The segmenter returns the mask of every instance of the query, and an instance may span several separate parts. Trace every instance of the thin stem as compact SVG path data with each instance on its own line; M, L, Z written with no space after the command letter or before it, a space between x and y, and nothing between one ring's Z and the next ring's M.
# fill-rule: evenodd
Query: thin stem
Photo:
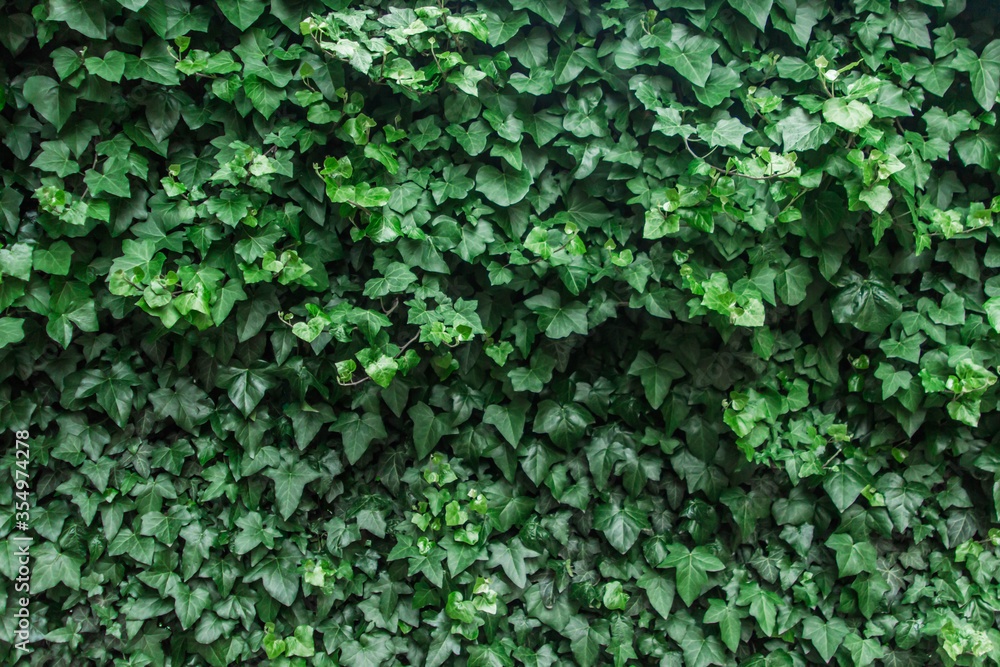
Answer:
M835 97L835 96L827 86L826 83L825 76L821 71L819 78L824 91L827 95L831 99Z
M576 234L570 234L568 240L559 247L552 251L550 257L564 249L571 243ZM544 260L547 259L544 257L538 257L524 264L520 264L515 266L529 266ZM513 265L509 262L501 268L506 268Z
M419 332L401 346L399 352L391 358L396 359L402 355L407 348L419 339L420 333ZM372 379L368 374L360 379L345 383L339 383L344 387L351 387L360 385Z
M839 449L822 465L822 469L826 469L826 468L837 456L841 454L843 450Z
M764 181L772 180L780 178L794 171L794 167L784 172L776 174L772 174L767 176L751 176L735 171L726 170L706 162L709 167L722 174L729 177L736 176L751 180ZM695 158L704 161L707 156L714 152L714 147L705 157L699 156L692 150L686 137L682 137L688 152Z

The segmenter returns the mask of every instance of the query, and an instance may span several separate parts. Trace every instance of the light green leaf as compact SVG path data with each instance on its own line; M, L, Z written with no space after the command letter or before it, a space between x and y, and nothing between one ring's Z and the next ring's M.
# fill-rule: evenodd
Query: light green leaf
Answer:
M719 44L711 38L691 32L689 28L683 23L675 23L670 26L671 32L669 41L660 44L660 60L674 69L688 80L699 87L705 86L712 70L712 55L719 48Z
M823 106L823 114L826 121L831 122L851 132L857 133L870 122L873 117L873 113L868 105L857 100L847 100L838 97L826 100Z
M115 51L110 51L102 57L88 57L85 61L85 66L89 73L113 83L118 83L121 79L125 70L125 57L121 52Z

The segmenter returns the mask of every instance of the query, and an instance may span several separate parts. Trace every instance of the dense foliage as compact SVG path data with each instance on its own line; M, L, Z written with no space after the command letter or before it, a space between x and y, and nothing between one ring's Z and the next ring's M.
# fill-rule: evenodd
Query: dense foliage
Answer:
M0 381L0 422L6 430L0 490L0 660L20 665L533 666L572 665L973 665L999 662L1000 420L996 368L1000 355L1000 197L998 7L964 0L532 0L429 4L347 0L0 0ZM30 654L15 650L16 506L31 504ZM14 433L30 442L29 484L18 483Z

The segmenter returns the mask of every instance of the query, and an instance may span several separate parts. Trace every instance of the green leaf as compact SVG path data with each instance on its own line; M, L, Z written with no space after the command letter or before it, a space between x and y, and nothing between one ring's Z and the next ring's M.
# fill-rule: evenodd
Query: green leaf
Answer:
M48 18L53 20L66 22L70 28L79 32L88 37L103 40L106 35L106 20L102 4L96 0L50 0Z
M484 412L483 421L496 427L501 434L512 446L517 447L523 434L526 418L527 405L523 403L511 405L502 405L492 404L486 407Z
M766 28L767 21L774 0L729 0L730 6L750 20L751 24L763 32Z
M835 550L840 577L853 576L863 571L871 573L875 571L876 565L876 552L874 546L867 542L856 542L849 534L838 533L830 536L826 542L827 547Z
M601 651L601 647L610 643L610 637L606 628L607 622L590 624L580 616L572 616L560 633L570 639L570 646L577 664L583 667L589 667L595 664Z
M647 351L641 351L628 369L628 374L639 377L642 383L647 400L654 409L660 408L668 393L674 379L678 379L684 375L684 371L675 360L666 354L662 355L656 361Z
M713 636L703 637L696 633L692 632L681 638L679 643L684 653L685 664L694 667L708 667L708 665L726 665L726 658L724 648L717 638Z
M720 47L716 41L705 36L692 33L684 24L674 23L671 27L670 40L660 44L660 61L673 68L694 85L701 87L705 86L712 69L712 55Z
M399 365L395 358L389 356L374 348L368 348L357 352L356 357L361 363L369 377L377 384L382 387L387 387L395 376L399 367Z
M364 454L373 440L387 438L387 433L380 415L369 412L360 415L356 412L347 412L337 419L330 429L342 434L344 446L344 451L348 461L353 466Z
M41 143L42 151L32 163L32 167L55 173L62 178L79 172L79 165L77 160L72 157L68 145L62 141L48 141Z
M219 7L227 19L240 31L245 31L262 15L266 8L265 3L261 0L219 0Z
M313 636L314 629L310 626L306 625L300 625L295 628L293 636L286 639L286 650L288 657L297 656L307 658L315 656L315 648Z
M352 641L344 644L341 650L341 663L349 667L379 667L394 654L387 635L369 635L362 636L362 641Z
M669 553L659 566L676 568L676 583L677 591L687 606L692 604L708 581L707 572L713 572L725 569L725 565L706 548L700 546L691 551L685 546L678 544L668 546Z
M211 600L210 592L205 588L193 588L183 583L176 583L170 593L175 601L175 612L182 628L186 630L194 624L206 609Z
M990 111L995 104L1000 86L1000 39L995 39L987 44L978 58L970 49L959 49L953 66L958 69L969 73L972 86L973 95L978 104L986 111Z
M527 194L533 179L527 170L515 171L505 163L501 171L491 166L480 167L476 174L476 189L494 203L502 207L511 206L521 201Z
M826 121L831 122L851 132L857 133L871 121L873 114L869 106L857 100L848 101L842 98L827 99L823 106L823 114Z
M121 52L115 51L110 51L102 57L87 57L84 63L88 72L103 79L112 83L118 83L124 74L125 68L125 57Z
M676 589L674 582L668 578L647 567L642 576L636 581L637 585L644 589L652 607L659 615L665 619L669 618Z
M649 527L647 513L628 501L623 504L605 504L598 506L594 516L594 527L604 533L611 545L621 553L626 553L632 547L642 530Z
M854 663L858 667L866 667L875 661L884 658L884 649L877 638L874 637L866 639L855 633L849 633L844 640L844 645L848 650Z
M727 604L718 599L710 599L709 607L704 616L704 622L709 623L715 623L719 624L720 635L723 641L730 650L735 652L739 646L742 629L742 624L741 620L746 614L731 602Z
M542 294L532 297L524 302L527 307L539 315L538 322L539 328L543 330L549 338L557 339L564 338L574 333L585 334L589 331L588 316L588 308L584 305L575 301L563 305L557 292L550 290L545 290Z
M22 90L23 96L41 117L54 125L57 131L61 130L76 108L77 95L52 79L44 76L32 76L25 81Z
M320 477L319 473L314 470L305 462L290 456L285 458L279 466L268 469L264 474L272 479L275 485L275 501L279 512L283 519L288 519L297 509L306 485Z
M583 435L586 429L595 420L590 412L575 403L560 404L550 400L545 400L539 404L533 425L533 433L548 435L553 443L569 451Z
M799 107L794 107L788 115L777 123L777 128L780 130L785 151L799 151L815 149L824 145L835 135L835 128L831 125L822 123L820 119Z
M31 549L30 588L34 594L39 594L50 589L59 584L63 584L74 590L79 590L81 582L81 570L84 560L59 551L53 543L47 541Z
M829 662L843 642L844 638L850 633L848 627L841 618L834 618L826 622L815 616L809 616L803 623L803 629L802 636L811 642L825 662Z
M862 476L852 465L841 464L831 473L826 476L822 485L840 512L844 512L853 504L867 484Z
M34 252L34 247L25 243L16 243L0 249L0 276L7 275L21 280L28 281L31 277L31 270Z
M752 130L743 125L737 118L728 118L712 123L698 124L698 135L711 146L738 147L742 145L744 136Z
M11 317L0 317L0 349L8 345L19 342L24 339L23 325L24 319Z
M844 324L851 324L861 331L880 334L899 318L902 311L902 305L889 286L882 280L875 278L864 279L852 273L848 283L833 300L831 304L834 321Z
M211 306L211 317L216 326L221 326L231 312L236 303L247 299L248 298L239 279L234 278L229 280L219 289L215 293L215 299Z
M408 409L407 414L413 422L413 440L419 458L423 459L430 454L443 436L451 430L448 419L445 415L437 414L425 403L421 402Z
M223 371L220 375L219 380L220 386L227 388L229 397L232 403L248 418L264 396L271 383L265 376L254 370L231 368Z
M490 549L491 556L486 567L501 567L516 587L525 588L527 581L527 573L525 559L539 557L539 553L524 546L519 538L514 538L508 542L500 544L491 544Z

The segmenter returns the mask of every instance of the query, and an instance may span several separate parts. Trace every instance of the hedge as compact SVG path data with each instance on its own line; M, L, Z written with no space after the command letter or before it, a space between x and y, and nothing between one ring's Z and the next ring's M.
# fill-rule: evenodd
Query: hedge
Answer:
M1000 359L1000 144L996 108L1000 78L1000 12L995 4L957 0L485 0L430 3L330 0L3 0L0 4L0 423L4 428L0 514L0 660L16 665L363 667L409 665L473 667L982 665L1000 663L1000 422L996 368Z

